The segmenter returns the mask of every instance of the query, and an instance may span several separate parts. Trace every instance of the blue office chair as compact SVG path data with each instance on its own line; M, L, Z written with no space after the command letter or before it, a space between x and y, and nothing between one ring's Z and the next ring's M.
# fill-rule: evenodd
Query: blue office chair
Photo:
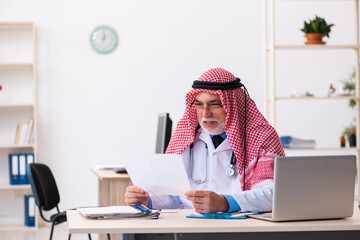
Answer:
M60 201L59 191L58 190L55 179L49 167L44 164L38 163L33 163L28 165L27 169L27 173L35 199L35 202L38 207L39 211L41 217L44 221L52 223L50 235L50 240L52 240L54 226L67 221L66 211L60 212L58 205ZM53 209L56 208L57 212L48 219L43 215L43 211L48 211ZM92 235L88 234L89 240L91 240L91 236ZM71 234L69 234L69 240L71 239ZM110 240L110 236L108 233L108 239Z

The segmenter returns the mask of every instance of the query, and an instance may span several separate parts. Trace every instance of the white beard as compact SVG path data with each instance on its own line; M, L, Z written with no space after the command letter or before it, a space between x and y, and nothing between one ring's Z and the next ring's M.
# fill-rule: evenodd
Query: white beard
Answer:
M203 118L200 123L199 123L201 127L204 131L210 135L217 135L221 134L225 132L225 123L220 122L218 119L214 118ZM207 129L203 126L203 122L205 121L214 121L218 123L217 127L214 129L210 129L212 130Z

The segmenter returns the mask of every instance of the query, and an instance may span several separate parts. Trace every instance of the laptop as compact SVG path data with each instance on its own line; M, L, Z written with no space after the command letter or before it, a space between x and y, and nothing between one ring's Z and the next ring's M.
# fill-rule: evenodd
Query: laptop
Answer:
M353 213L356 165L356 155L335 155L333 156L307 156L277 157L275 161L274 184L273 195L272 212L253 215L249 215L249 217L271 221L289 221L302 220L331 219L351 217Z

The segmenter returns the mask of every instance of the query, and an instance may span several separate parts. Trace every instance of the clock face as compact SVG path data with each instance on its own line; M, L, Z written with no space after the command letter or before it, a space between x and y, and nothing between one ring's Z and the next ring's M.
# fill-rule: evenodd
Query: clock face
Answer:
M93 49L97 52L102 54L106 54L112 52L116 47L118 43L118 37L116 33L111 27L107 26L100 26L95 28L92 32L90 36L90 43Z

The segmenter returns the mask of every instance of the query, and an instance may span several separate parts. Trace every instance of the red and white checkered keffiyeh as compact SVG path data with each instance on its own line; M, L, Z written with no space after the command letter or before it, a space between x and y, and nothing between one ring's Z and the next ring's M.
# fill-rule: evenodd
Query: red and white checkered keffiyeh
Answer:
M243 185L244 144L245 118L245 104L244 106L245 96L247 99L246 148L245 171L245 190L250 190L253 185L267 179L273 179L274 171L274 157L265 157L268 156L285 156L284 151L278 135L275 129L270 125L257 108L255 104L249 96L245 94L244 90L240 88L236 88L231 90L222 90L192 89L186 96L186 108L184 116L179 121L168 146L166 154L180 154L193 142L195 135L195 130L198 124L197 114L194 106L191 106L195 98L195 94L199 92L206 92L219 95L222 103L227 114L225 122L225 131L229 142L236 156L238 172L241 176L240 181L242 187ZM215 68L209 70L202 74L199 80L209 82L228 82L236 80L235 76L226 70L219 68ZM257 160L261 157L261 161Z

